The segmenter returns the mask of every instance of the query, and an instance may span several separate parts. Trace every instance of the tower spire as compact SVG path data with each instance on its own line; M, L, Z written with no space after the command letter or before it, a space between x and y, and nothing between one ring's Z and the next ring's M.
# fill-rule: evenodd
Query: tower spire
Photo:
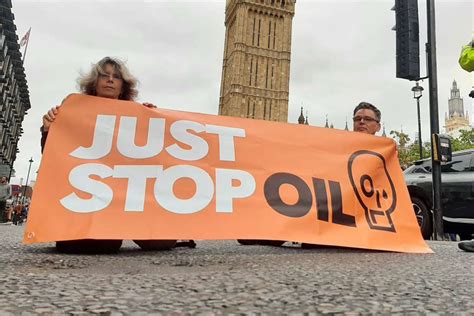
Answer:
M469 114L464 108L463 100L458 86L456 80L453 81L450 93L450 97L448 101L448 112L445 118L445 130L448 135L454 136L458 133L457 131L461 129L471 129Z
M300 115L298 119L298 124L304 124L305 122L305 118L303 114L303 106L301 106L301 110Z

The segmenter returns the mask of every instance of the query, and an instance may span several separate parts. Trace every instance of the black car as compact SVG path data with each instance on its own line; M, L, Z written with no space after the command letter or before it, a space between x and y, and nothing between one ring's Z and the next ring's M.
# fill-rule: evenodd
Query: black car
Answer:
M443 223L445 233L451 233L458 234L461 239L471 239L474 232L474 149L454 152L451 162L441 164L442 192L441 197L441 201L443 213ZM425 159L416 162L404 171L404 175L416 216L424 238L428 240L433 231L432 196L432 188L431 159Z

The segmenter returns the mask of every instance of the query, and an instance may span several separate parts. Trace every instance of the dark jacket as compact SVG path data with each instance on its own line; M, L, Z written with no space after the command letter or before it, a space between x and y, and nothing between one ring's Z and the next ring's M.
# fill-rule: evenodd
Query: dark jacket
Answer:
M43 128L42 126L40 130L42 134L41 139L41 153L43 153L44 148L48 134L48 132L44 132L43 129Z

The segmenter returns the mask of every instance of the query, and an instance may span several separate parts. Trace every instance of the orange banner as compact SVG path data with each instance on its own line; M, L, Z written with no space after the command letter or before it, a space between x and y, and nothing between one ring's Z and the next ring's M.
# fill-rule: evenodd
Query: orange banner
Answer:
M36 185L24 238L24 243L31 243L90 238L99 239L250 239L281 240L392 251L425 253L431 251L422 238L397 158L396 145L392 139L351 132L292 124L147 108L137 103L100 98L75 94L66 100L50 130Z

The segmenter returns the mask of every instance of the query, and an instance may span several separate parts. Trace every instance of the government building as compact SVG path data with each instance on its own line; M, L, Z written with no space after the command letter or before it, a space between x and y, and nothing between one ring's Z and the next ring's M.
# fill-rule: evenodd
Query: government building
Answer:
M445 126L446 133L450 136L454 138L458 138L460 136L461 130L470 130L473 128L470 124L469 113L464 111L463 99L460 96L460 92L457 86L456 81L453 81L450 98L448 101L448 113L445 114Z
M291 49L292 21L295 11L295 0L227 0L225 12L225 25L226 29L219 106L219 115L284 122L288 121L288 109Z
M16 27L14 23L14 15L11 10L12 6L11 0L0 0L0 103L0 176L4 176L9 177L12 173L12 168L18 152L18 142L22 132L22 123L27 110L31 108L27 82L23 65L22 56L18 42L18 37L16 33Z

